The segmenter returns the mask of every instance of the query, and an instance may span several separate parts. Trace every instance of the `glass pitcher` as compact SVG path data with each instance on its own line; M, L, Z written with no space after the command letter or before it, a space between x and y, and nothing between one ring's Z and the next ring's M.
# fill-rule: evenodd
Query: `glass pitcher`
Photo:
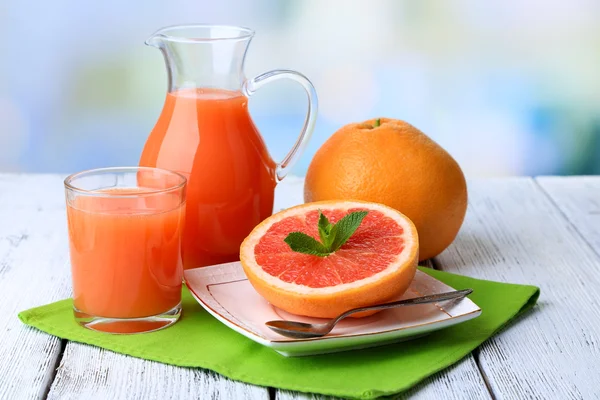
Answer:
M157 167L179 172L188 178L185 225L182 243L183 264L186 269L238 260L240 244L256 225L272 214L275 185L284 178L305 148L314 128L317 112L317 95L309 79L297 72L288 70L273 70L247 80L244 74L244 59L254 32L246 28L230 26L196 25L164 27L147 39L146 44L160 49L165 59L168 79L168 91L162 112L144 147L140 161L140 166ZM299 136L290 151L280 163L273 161L248 111L248 98L265 84L280 79L290 79L297 82L305 89L308 99L308 112Z

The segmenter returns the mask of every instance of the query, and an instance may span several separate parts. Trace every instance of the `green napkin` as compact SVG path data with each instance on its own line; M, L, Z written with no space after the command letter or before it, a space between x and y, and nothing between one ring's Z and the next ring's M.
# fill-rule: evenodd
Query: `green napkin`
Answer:
M287 358L246 338L225 326L210 315L194 300L185 288L183 295L183 315L178 323L164 330L140 335L109 335L82 328L73 321L71 298L21 312L19 317L24 323L61 338L97 346L131 356L179 366L208 368L232 379L258 385L344 397L367 399L394 394L407 390L422 380L460 360L505 325L508 321L532 307L539 296L539 287L509 284L480 280L425 268L420 269L456 289L472 288L474 292L469 297L483 310L480 317L433 333L420 339L368 349L315 356Z

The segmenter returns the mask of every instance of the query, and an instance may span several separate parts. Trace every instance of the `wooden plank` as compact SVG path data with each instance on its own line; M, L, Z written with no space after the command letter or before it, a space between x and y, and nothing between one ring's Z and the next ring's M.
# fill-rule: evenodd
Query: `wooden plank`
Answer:
M489 399L490 395L473 357L470 355L452 367L440 372L429 378L402 396L403 398L430 399ZM276 193L276 210L282 209L303 203L303 192L304 178L290 177L282 182ZM284 400L300 400L333 399L329 397L280 390L276 394L277 399ZM427 266L431 264L426 262Z
M428 378L412 389L400 396L401 399L416 399L420 400L433 399L457 400L466 399L492 399L472 354L470 355L458 363Z
M570 221L586 242L600 255L600 177L596 176L586 176L582 177L542 177L535 179L541 187L550 197L553 202Z
M0 173L0 209L9 212L13 210L35 211L39 212L47 210L65 210L64 186L63 181L66 176L54 174L6 174Z
M90 346L68 342L64 356L47 399L121 399L126 400L134 398L163 400L170 399L198 399L202 398L213 399L268 399L268 389L235 382L209 371L198 369L176 367L126 356Z
M19 311L70 296L71 290L67 257L66 216L64 210L63 177L56 175L39 175L35 176L8 174L0 174L0 313L3 317L0 329L0 399L33 399L43 397L48 389L62 350L61 340L23 325L16 316Z
M565 217L553 204L532 179L526 178L473 181L469 183L469 209L465 223L455 243L436 259L444 270L490 280L537 285L541 287L541 298L536 308L482 346L479 353L480 366L497 398L550 398L571 399L596 398L600 392L597 379L600 366L600 310L597 289L600 285L600 259ZM597 232L599 226L587 228Z

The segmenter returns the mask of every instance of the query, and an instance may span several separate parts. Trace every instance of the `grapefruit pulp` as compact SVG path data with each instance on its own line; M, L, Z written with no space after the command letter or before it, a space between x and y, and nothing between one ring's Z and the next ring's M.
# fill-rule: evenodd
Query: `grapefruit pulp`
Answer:
M418 258L418 238L416 228L410 220L398 211L380 204L356 201L325 201L300 205L275 214L258 225L243 242L240 251L240 259L247 277L256 290L273 305L293 314L315 317L331 318L353 308L383 303L402 295L409 286L415 274ZM292 251L284 240L290 232L302 232L319 240L318 227L319 210L334 224L348 214L355 211L368 211L367 215L352 236L337 251L324 257Z

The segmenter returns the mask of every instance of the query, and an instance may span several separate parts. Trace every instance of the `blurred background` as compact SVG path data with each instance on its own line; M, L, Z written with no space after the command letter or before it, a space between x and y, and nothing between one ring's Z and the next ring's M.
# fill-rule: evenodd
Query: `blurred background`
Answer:
M316 86L320 101L319 120L311 143L293 172L303 176L315 150L341 125L379 116L403 119L420 128L449 151L458 160L469 177L554 174L600 174L600 2L596 0L499 0L482 2L475 0L364 1L340 0L193 0L128 2L117 0L97 2L3 0L0 9L1 54L0 65L0 171L47 172L72 172L93 167L137 164L143 145L162 108L168 82L161 52L144 44L144 40L161 26L185 23L235 24L251 27L257 32L248 52L245 71L249 77L274 68L293 68L307 75ZM301 126L306 108L304 92L292 83L281 82L267 86L250 100L250 110L274 157L279 160L287 152Z

